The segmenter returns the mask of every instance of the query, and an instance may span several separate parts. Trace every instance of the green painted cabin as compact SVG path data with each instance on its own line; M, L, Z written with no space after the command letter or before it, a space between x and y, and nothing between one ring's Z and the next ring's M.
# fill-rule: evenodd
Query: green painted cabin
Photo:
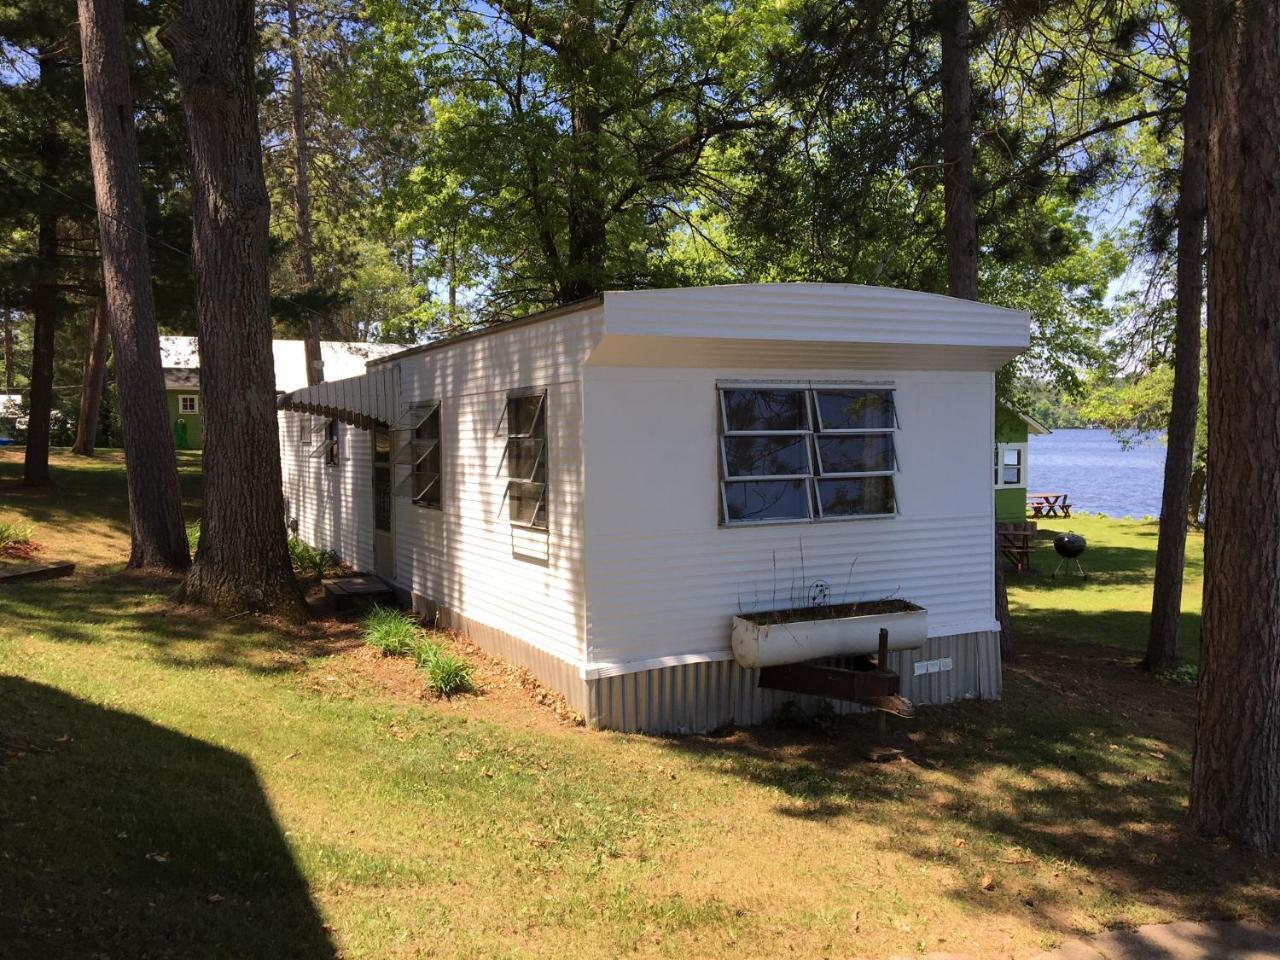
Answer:
M1046 434L1051 432L1036 420L997 402L995 414L994 478L995 516L997 523L1022 523L1027 517L1028 436Z

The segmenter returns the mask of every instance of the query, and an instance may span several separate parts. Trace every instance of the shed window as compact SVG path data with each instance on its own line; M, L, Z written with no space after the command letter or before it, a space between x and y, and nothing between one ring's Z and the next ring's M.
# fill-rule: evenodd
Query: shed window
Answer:
M998 443L995 448L994 465L994 487L1026 487L1027 444L1023 443Z
M506 408L507 439L504 459L508 481L506 493L509 520L512 525L540 529L547 529L546 432L546 393L521 391L508 397Z
M323 459L328 466L336 466L339 462L338 439L338 421L334 419L325 420L322 438L318 441L309 454L309 459Z
M182 414L198 414L199 410L199 400L198 395L179 395L179 412Z
M395 423L392 428L399 437L399 445L392 457L392 463L409 467L409 472L396 488L395 495L409 497L415 505L437 509L442 507L441 415L440 402L432 400L412 405Z
M892 515L897 512L893 478L897 470L895 443L897 424L893 390L884 388L759 386L720 388L722 521L727 524L779 521L797 521Z

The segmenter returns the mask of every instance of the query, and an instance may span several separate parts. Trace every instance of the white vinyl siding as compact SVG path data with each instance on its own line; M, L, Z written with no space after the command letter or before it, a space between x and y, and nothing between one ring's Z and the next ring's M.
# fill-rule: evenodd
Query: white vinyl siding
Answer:
M336 443L341 455L336 466L329 466L325 457L311 458L311 444L285 442L290 437L297 437L303 428L300 421L309 421L327 430L327 421L301 414L282 412L278 414L281 442L281 461L287 515L296 525L299 538L316 548L334 551L345 563L357 570L371 570L373 562L372 446L371 432L343 424L335 424Z
M867 372L866 379L893 381L901 429L896 435L898 516L844 523L720 525L716 492L722 470L714 389L732 379L776 384L791 379L773 370L665 369L589 366L586 382L587 570L588 655L593 664L634 664L659 658L728 658L731 617L737 613L793 606L815 580L826 581L835 600L898 596L928 607L931 636L991 628L994 615L992 594L993 512L990 490L990 434L993 429L994 379L990 373L925 373L895 370ZM806 381L840 380L840 370L804 370ZM628 437L625 458L617 455L616 437ZM661 469L637 471L636 463L659 465Z
M582 558L582 374L584 361L600 331L600 310L595 308L408 356L398 361L403 397L431 397L441 402L441 430L444 437L441 510L398 510L395 529L397 582L421 596L475 622L499 630L575 665L583 663L585 635ZM508 396L521 392L543 394L546 529L512 525L509 513Z

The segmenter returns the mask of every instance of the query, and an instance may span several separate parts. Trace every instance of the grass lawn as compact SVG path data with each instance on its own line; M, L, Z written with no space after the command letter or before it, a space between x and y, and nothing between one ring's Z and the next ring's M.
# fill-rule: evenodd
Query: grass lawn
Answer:
M1011 609L1018 632L1034 639L1053 642L1075 641L1114 646L1141 654L1145 649L1149 627L1158 527L1157 521L1117 519L1094 515L1077 515L1068 520L1054 519L1040 521L1032 572L1007 576ZM1203 534L1189 532L1182 607L1181 650L1185 658L1198 661L1203 570ZM1083 580L1076 576L1050 577L1060 559L1053 550L1052 537L1071 530L1085 537L1090 545L1080 560L1089 576Z
M864 720L667 739L594 732L562 722L518 674L471 652L480 694L437 701L408 660L379 658L357 642L351 625L328 619L291 630L251 617L222 618L172 604L172 580L120 572L127 543L119 460L87 463L56 457L57 494L33 496L14 491L21 466L14 451L0 451L0 520L29 519L50 554L82 561L71 579L0 587L0 957L64 958L769 957L883 957L939 951L1023 959L1077 932L1184 917L1280 918L1276 870L1188 836L1184 828L1193 692L1135 672L1121 650L1030 640L1006 676L1005 700L929 709L894 730L909 759L879 766L859 759L875 724ZM1077 588L1020 587L1019 600L1102 595L1102 580ZM185 486L198 494L197 460L186 461Z

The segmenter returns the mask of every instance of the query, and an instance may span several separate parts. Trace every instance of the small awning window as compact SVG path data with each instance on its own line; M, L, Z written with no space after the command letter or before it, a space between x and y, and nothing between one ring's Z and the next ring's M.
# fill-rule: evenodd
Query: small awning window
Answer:
M431 495L439 480L438 475L414 471L405 476L396 486L393 492L394 497L409 497L413 502L418 503L431 499Z
M391 426L391 431L417 431L426 422L439 406L439 401L427 401L429 402L411 405ZM395 461L399 462L409 462L407 461Z
M439 444L438 439L410 439L396 450L392 456L392 462L399 465L410 465L416 468L421 466Z
M312 449L308 455L309 459L325 459L329 453L336 445L336 440L326 436Z

